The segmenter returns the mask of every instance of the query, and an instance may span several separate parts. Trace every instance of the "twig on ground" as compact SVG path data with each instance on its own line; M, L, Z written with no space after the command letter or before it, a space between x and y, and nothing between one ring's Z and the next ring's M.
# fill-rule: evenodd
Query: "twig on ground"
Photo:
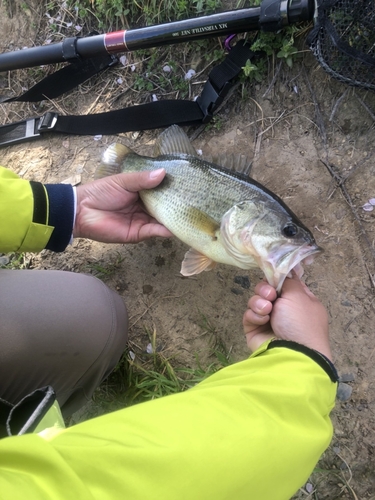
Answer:
M339 106L348 93L349 89L347 88L344 92L337 100L332 110L329 120L330 122L333 121L334 116Z
M368 156L357 163L353 169L351 169L349 173L344 177L340 176L340 180L337 180L337 184L333 187L330 193L326 199L330 199L333 195L337 188L344 184L365 162L373 157L375 153L375 151L371 151L371 152Z
M282 62L281 60L277 66L275 73L271 82L269 86L265 92L262 96L262 98L265 98L271 90L273 87L280 72L282 65L283 60Z
M375 122L375 115L361 98L355 93L354 94L354 95L358 101L369 114L373 121Z
M373 257L375 260L375 250L373 247L359 216L346 187L342 181L342 177L333 170L332 165L325 161L321 159L320 160L325 166L340 189L347 203L351 209L355 219L358 224L363 237L368 246Z
M351 486L350 483L353 477L352 471L347 462L339 453L336 453L337 456L343 461L346 466L350 476L348 480L346 479L344 475L342 475L342 477L345 483L344 487L342 488L342 492L343 492L345 488L349 490L353 497L353 500L359 500L355 492Z
M305 68L303 72L306 82L311 94L315 109L316 123L319 129L320 133L323 143L324 149L326 153L326 158L328 158L328 148L327 135L325 126L323 118L319 105L317 101L316 96L306 72Z
M375 290L375 280L373 275L371 274L366 262L364 263L368 274L370 279L370 281L374 290Z

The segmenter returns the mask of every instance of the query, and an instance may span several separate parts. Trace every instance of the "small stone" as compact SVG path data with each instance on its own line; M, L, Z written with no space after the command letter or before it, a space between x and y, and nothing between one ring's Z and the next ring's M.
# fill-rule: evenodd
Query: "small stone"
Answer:
M235 294L236 295L243 295L244 291L243 293L243 290L233 287L232 289L231 287L231 292Z
M250 287L250 280L248 276L235 276L234 281L235 283L239 285L243 288L245 289L249 289Z
M339 381L342 382L353 382L355 379L355 374L351 373L345 373L341 375L340 374Z
M4 255L0 257L0 266L6 266L10 261L9 257Z
M143 294L147 295L151 293L152 293L153 289L154 288L150 285L146 285L148 284L144 285L142 289L143 293Z
M337 395L337 399L340 401L344 402L349 400L351 396L352 392L352 387L349 385L345 383L339 382L338 386Z
M342 300L341 302L341 306L342 305L346 307L348 307L352 306L352 304L349 300Z
M363 286L358 286L355 290L355 294L357 298L361 299L365 299L369 294L368 290Z

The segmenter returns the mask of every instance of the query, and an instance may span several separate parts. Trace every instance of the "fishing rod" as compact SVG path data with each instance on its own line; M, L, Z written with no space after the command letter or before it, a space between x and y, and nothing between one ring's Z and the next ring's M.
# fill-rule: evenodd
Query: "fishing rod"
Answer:
M298 22L312 20L315 9L315 0L263 0L260 6L223 12L195 18L134 29L124 30L86 37L69 37L62 42L19 50L0 54L0 72L54 63L68 62L85 59L107 54L115 54L160 46L180 43L207 38L261 30L275 32L287 26Z

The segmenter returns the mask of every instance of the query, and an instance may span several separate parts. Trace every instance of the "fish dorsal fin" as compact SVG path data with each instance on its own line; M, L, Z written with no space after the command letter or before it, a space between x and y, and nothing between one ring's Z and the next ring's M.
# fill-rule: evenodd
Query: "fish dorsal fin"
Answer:
M121 165L127 155L131 154L135 154L131 149L126 146L119 143L113 143L105 150L102 156L102 161L96 170L94 175L95 179L117 174L121 172Z
M183 276L190 276L201 273L203 271L208 271L212 269L216 266L216 262L191 247L186 253L183 261L181 267L181 271L180 271Z
M197 153L183 129L176 125L172 125L162 132L156 141L155 146L155 156L174 154L186 154L194 156L197 156Z
M225 154L214 155L210 155L210 158L205 157L206 161L213 163L229 171L235 172L243 175L249 177L251 172L252 162L247 155L239 153L235 153L229 154L223 153Z

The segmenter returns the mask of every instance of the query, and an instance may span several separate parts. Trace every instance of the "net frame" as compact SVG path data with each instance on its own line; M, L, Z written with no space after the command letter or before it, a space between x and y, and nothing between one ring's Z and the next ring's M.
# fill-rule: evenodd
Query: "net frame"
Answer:
M317 2L313 29L310 33L306 41L319 63L328 74L340 81L350 85L366 89L375 90L375 0L324 0Z

